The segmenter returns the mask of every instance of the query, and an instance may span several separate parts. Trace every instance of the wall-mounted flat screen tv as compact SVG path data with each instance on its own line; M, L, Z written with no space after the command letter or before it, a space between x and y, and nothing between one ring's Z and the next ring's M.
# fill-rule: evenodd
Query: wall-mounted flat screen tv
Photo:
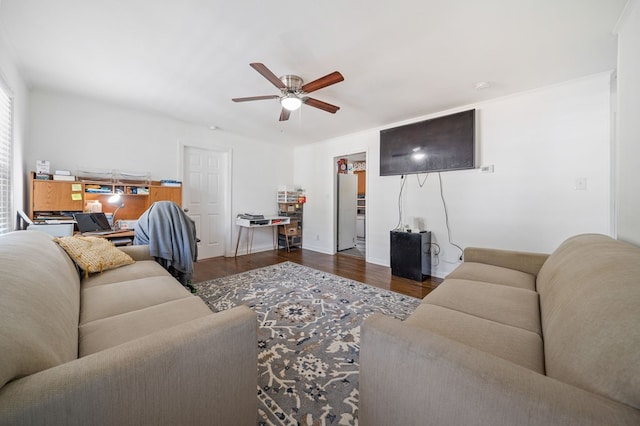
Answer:
M468 169L475 168L475 109L453 114L380 131L380 176L386 176Z

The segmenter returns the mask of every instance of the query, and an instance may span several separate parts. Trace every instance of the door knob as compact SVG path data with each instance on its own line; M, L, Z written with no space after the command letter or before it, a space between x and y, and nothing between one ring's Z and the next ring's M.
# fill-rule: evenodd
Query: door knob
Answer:
M185 213L188 212L190 211L188 210L190 209L186 208L184 209L183 209Z

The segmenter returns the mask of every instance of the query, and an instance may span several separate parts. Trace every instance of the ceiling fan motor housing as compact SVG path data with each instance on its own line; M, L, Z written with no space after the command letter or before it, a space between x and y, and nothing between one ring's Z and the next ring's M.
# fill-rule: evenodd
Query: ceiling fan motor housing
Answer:
M299 76L293 75L285 75L280 77L280 80L285 84L286 88L282 89L285 93L301 93L301 88L303 84L303 80Z

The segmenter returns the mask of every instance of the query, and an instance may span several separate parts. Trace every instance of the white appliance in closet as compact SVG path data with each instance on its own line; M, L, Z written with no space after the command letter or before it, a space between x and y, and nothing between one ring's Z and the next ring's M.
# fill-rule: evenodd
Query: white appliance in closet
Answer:
M337 202L338 220L338 239L337 250L340 251L356 247L357 213L357 176L352 174L338 174L338 198Z

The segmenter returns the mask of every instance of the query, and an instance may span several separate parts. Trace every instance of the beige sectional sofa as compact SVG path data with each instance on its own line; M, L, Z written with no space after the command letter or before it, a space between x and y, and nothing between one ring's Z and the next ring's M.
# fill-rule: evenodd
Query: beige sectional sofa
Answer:
M465 261L428 295L412 315L403 322L380 315L369 317L362 326L359 419L365 425L640 425L640 248L601 235L587 234L568 239L551 255L472 248L465 249Z
M67 254L49 235L38 231L19 231L0 236L0 425L156 425L255 424L257 408L257 379L256 316L249 308L241 307L215 314L198 298L185 289L150 257L145 246L123 247L137 262L83 278Z

